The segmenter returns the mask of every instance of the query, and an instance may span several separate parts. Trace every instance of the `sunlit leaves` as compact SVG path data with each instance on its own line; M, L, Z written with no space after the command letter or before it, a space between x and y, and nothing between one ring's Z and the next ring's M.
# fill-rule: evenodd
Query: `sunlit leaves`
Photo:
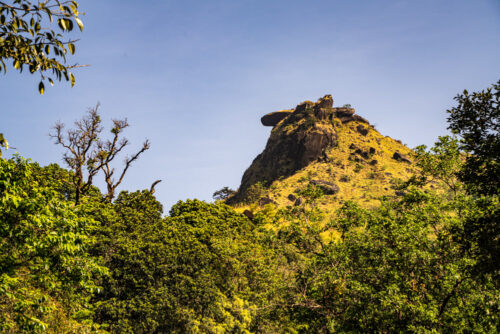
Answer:
M83 23L80 19L76 17L75 20L75 21L79 27L80 31L83 31Z
M22 72L23 65L27 65L31 73L39 72L41 76L41 81L47 80L45 73L51 72L54 78L60 81L64 79L74 86L75 78L68 71L76 65L68 65L66 56L76 54L75 39L65 39L64 36L72 33L75 22L81 32L83 28L83 23L80 18L81 14L78 10L78 3L74 1L68 1L60 2L55 0L33 3L27 0L17 0L11 5L0 2L0 70L7 71L4 60L11 60L14 69ZM57 21L57 28L52 26L53 21ZM39 84L39 91L42 95L44 91Z
M10 160L0 159L0 310L0 332L23 333L36 333L48 330L55 332L91 332L78 329L77 314L88 313L88 296L98 288L94 279L96 274L105 272L86 251L92 242L90 231L96 223L90 216L81 217L76 209L62 198L56 190L58 180L52 177L48 180L49 175L35 164L31 164L18 157ZM56 315L66 313L67 319L59 319L57 324L50 320ZM73 330L64 329L65 322L73 326Z

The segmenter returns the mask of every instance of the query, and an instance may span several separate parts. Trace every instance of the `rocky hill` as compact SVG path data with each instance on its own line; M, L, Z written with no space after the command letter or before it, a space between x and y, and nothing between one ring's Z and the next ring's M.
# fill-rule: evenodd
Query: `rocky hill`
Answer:
M306 101L299 104L293 109L281 110L264 115L261 119L262 125L273 127L270 136L263 152L257 156L243 175L240 187L234 196L228 199L228 203L242 208L263 206L272 202L280 206L301 206L304 200L302 193L319 188L323 194L316 204L330 212L347 200L356 200L361 204L369 207L377 204L380 197L395 194L395 185L410 176L414 169L411 159L412 151L400 142L381 134L364 118L356 114L354 109L349 106L333 107L332 95L326 95L316 102Z

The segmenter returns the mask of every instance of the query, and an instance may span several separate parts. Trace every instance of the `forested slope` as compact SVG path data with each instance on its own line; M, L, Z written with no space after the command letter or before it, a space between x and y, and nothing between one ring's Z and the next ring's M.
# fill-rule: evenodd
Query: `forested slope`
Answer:
M87 332L134 333L261 333L440 332L444 333L497 332L500 323L499 244L498 155L490 154L499 148L498 117L500 82L487 91L457 96L457 106L450 111L450 125L459 137L440 137L433 148L420 147L413 150L383 135L349 110L334 110L328 96L265 122L274 126L266 149L245 174L240 190L227 200L231 206L219 200L212 204L197 200L180 201L165 214L162 205L154 198L154 189L120 192L115 199L90 184L76 201L75 171L54 164L43 167L18 156L0 160L0 331L7 333L83 333ZM471 136L476 130L489 136ZM285 148L295 140L295 149Z

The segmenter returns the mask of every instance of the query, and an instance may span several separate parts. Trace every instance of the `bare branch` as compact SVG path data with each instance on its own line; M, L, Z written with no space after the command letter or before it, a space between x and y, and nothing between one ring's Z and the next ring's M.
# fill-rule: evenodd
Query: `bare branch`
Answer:
M155 190L155 186L163 180L156 180L151 186L149 191L150 191L151 194L154 194Z
M150 148L150 143L147 139L143 144L143 146L136 154L131 157L127 157L125 160L125 166L117 182L115 182L111 177L112 173L109 173L109 167L107 170L103 170L106 176L106 181L108 188L107 200L110 201L114 198L114 193L116 189L121 183L126 173L133 162L138 159L140 155Z

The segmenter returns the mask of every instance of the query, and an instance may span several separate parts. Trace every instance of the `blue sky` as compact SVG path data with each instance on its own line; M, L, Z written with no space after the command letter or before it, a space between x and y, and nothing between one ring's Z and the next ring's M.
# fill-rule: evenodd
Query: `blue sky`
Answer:
M202 1L151 1L81 0L85 30L74 34L79 38L77 53L69 62L92 65L75 71L77 83L72 89L64 82L48 88L42 97L37 92L38 76L10 71L0 77L0 129L20 154L44 165L53 162L61 163L61 149L53 144L48 136L50 127L58 120L70 124L98 102L106 125L114 118L128 118L131 127L124 133L131 141L129 153L140 147L142 140L149 138L153 146L130 170L121 188L131 190L148 188L155 179L162 179L156 194L166 210L179 199L194 198L210 200L212 193L224 186L237 187L244 171L265 146L270 130L260 125L260 117L269 112L294 106L304 100L314 100L326 94L332 94L336 105L351 104L383 134L403 141L411 147L432 143L439 135L446 134L446 110L454 105L453 97L465 88L471 91L483 89L500 78L500 0L445 0L269 1L252 0Z

